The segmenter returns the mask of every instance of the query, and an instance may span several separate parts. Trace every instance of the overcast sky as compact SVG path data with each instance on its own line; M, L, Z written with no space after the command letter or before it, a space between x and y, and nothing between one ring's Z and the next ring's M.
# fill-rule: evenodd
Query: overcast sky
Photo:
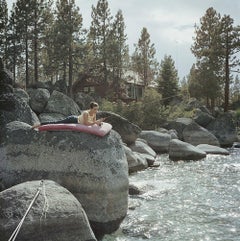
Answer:
M240 25L240 0L157 0L108 0L110 10L112 16L115 16L118 10L121 9L123 14L126 27L126 33L128 37L127 42L129 46L131 55L133 48L133 44L137 43L141 33L142 28L146 27L150 36L151 43L154 43L156 51L156 57L160 63L164 56L165 55L171 55L174 61L180 77L181 78L189 74L190 69L196 58L192 54L190 48L193 42L194 32L194 26L196 23L199 27L200 19L209 7L213 7L216 11L222 15L230 15L234 20L234 25ZM80 12L83 17L83 24L87 29L90 25L91 19L91 5L97 6L98 0L75 0L76 5L80 7ZM14 0L7 0L10 9L13 1Z

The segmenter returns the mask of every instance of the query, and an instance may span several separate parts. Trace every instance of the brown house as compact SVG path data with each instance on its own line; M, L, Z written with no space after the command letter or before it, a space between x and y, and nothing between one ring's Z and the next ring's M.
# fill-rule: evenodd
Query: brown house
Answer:
M144 82L139 76L136 72L132 71L128 70L130 71L126 71L123 75L123 83L121 87L119 95L122 100L125 101L139 100L143 97L144 89ZM113 95L113 87L109 85L108 86L104 86L104 85L98 82L98 80L91 77L87 75L84 75L80 76L78 81L76 81L73 85L73 93L82 92L88 94L94 93L101 97L109 96L114 99L118 97L111 95L111 92Z

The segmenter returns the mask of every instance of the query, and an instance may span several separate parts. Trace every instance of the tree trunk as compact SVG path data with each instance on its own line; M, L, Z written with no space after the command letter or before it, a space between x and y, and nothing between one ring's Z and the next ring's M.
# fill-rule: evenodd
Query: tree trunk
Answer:
M225 94L224 99L225 97L224 106L224 112L227 112L229 108L229 92L230 78L229 61L229 46L228 39L228 35L227 33L226 40L226 48L225 65Z
M29 56L28 49L28 38L26 35L25 44L25 67L26 77L25 75L26 83L26 89L29 85L29 73L28 60Z
M35 7L35 11L34 13L35 17L34 28L34 78L33 82L38 82L38 43L37 28L37 10Z
M69 86L68 93L71 98L72 98L72 92L73 76L73 64L72 49L72 45L70 42L69 51Z

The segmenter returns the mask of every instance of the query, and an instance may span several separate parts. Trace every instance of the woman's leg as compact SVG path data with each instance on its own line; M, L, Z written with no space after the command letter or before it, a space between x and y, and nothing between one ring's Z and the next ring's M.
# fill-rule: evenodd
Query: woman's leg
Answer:
M38 127L42 125L53 124L68 123L78 123L78 116L72 115L70 116L69 116L63 119L55 121L50 121L42 122L41 124L33 125L32 128L33 129Z
M69 116L63 119L56 121L52 121L42 122L41 125L52 124L68 123L78 123L78 117L74 115L70 115L72 116Z

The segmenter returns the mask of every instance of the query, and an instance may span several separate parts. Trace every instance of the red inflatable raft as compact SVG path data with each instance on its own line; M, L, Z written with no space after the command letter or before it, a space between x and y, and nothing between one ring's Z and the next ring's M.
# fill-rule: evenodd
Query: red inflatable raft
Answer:
M108 123L104 122L103 122L101 126L97 125L85 126L87 125L77 124L52 124L42 125L37 128L40 131L72 131L83 132L99 136L103 137L104 136L111 131L112 127L112 125Z

